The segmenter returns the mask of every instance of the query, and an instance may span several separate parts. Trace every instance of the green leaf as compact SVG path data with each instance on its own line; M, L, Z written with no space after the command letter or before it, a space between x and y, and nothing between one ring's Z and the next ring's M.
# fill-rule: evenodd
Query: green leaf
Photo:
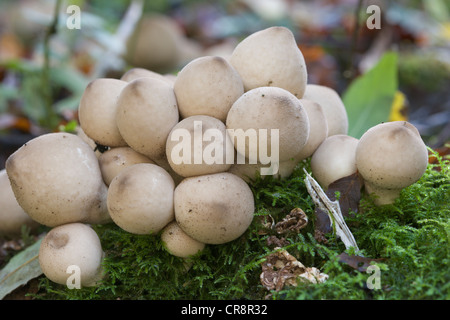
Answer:
M9 262L0 272L0 300L4 298L8 294L17 288L25 284L32 279L41 275L42 271L39 264L38 257L39 250L42 239L41 239L13 257Z
M388 121L391 107L393 99L398 87L397 72L397 54L393 52L387 52L374 67L364 74L354 80L343 94L342 98L347 111L349 122L349 135L359 139L366 130L379 123Z

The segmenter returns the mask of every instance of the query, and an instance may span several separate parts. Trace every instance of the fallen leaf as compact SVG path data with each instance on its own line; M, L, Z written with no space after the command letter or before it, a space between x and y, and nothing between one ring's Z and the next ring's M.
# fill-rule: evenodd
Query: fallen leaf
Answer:
M42 238L35 243L14 256L4 268L0 272L0 300L17 288L27 283L32 279L37 277L42 274L38 259L38 254Z
M371 265L371 262L377 262L385 260L383 259L376 259L354 255L350 255L344 252L339 255L339 262L344 263L348 265L354 269L359 271L362 272L366 272L367 268Z

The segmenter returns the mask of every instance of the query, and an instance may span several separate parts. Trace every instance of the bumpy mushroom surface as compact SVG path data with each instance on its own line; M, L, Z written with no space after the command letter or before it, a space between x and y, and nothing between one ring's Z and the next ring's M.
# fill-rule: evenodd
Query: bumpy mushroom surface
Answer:
M237 72L224 58L215 56L204 56L193 60L181 69L176 78L174 85L175 94L177 98L180 114L183 119L195 115L206 115L214 117L225 122L228 112L232 105L244 92L244 88L242 80L240 76Z
M232 163L227 162L227 155L231 154L228 158L233 159L234 151L233 144L227 133L225 124L220 120L210 116L202 115L195 115L184 119L174 126L167 139L166 148L166 155L171 168L178 174L183 177L195 176L200 175L227 171L230 167Z
M309 136L309 121L307 113L298 99L288 91L284 89L276 87L259 87L246 92L233 104L227 116L226 125L236 150L239 153L254 163L261 162L259 163L266 164L261 158L262 154L266 153L272 157L277 156L279 161L284 161L293 157L299 153L306 143ZM256 134L256 142L252 142L252 139L246 139L246 136L251 136L252 132ZM272 139L273 135L278 133L278 139ZM267 150L267 152L262 152L261 146ZM234 133L233 136L230 130Z
M183 258L188 258L188 257L196 254L204 249L205 244L196 240L192 238L188 235L181 229L176 221L171 221L163 230L161 234L161 240L165 248L170 254Z
M27 227L32 231L36 229L39 225L36 221L32 220L28 214L19 205L15 197L12 189L5 169L0 170L0 237L14 237L20 235L23 226Z
M33 220L50 227L73 222L98 223L105 223L110 221L106 205L107 188L103 181L97 158L91 147L76 135L67 133L48 133L33 139L21 147L6 160L6 170L17 201Z
M224 173L219 173L186 178L176 187L174 194L174 200L175 218L179 225L186 234L200 242L207 244L222 244L236 239L242 235L250 225L253 219L254 207L254 202L253 193L245 181L233 174L226 172Z
M74 286L76 283L75 278L79 276L79 283L80 287L88 287L97 285L103 277L102 263L104 256L100 240L96 232L88 225L80 223L70 223L55 227L48 232L42 241L39 252L39 260L40 266L45 276L52 281L56 283L65 285L71 282L71 274L74 274Z
M428 154L427 149L417 129L411 123L404 121L397 121L378 124L366 131L360 139L356 149L356 165L358 170L364 181L367 193L376 195L375 203L380 205L393 203L400 193L402 189L418 181L424 173L428 164Z
M302 98L304 93L307 82L307 70L304 58L302 53L298 47L293 34L290 30L284 27L275 26L254 33L245 38L235 47L230 58L230 62L240 75L244 84L245 91L258 87L269 86L279 87L289 91L298 98Z
M116 120L120 133L129 146L138 152L148 157L154 161L165 156L165 146L168 135L174 125L178 123L179 117L177 101L172 86L161 80L149 77L139 78L131 82L122 90L118 99Z
M175 185L173 180L169 173L157 165L148 163L139 163L125 169L113 179L109 187L107 199L108 210L112 219L119 227L128 232L136 234L154 234L160 231L170 222L174 219L173 196Z
M118 148L113 148L106 151L101 154L98 159L103 179L106 185L109 186L113 178L119 174L122 170L132 165L139 163L150 163L155 164L152 160L145 156L135 151L129 147L116 147Z
M311 157L311 169L314 177L324 190L328 189L328 186L339 179L351 175L357 171L356 164L355 155L358 139L345 135L334 135L325 139L319 146Z
M112 147L127 146L117 127L116 120L117 99L121 91L128 83L117 79L107 78L99 78L90 82L86 88L81 98L79 106L79 117L80 125L86 135L96 142L102 145Z
M327 120L328 128L328 136L338 134L342 134L346 135L348 132L348 119L347 112L344 105L342 100L338 93L333 89L326 86L319 85L313 84L308 84L303 98L314 101L321 105L325 114Z

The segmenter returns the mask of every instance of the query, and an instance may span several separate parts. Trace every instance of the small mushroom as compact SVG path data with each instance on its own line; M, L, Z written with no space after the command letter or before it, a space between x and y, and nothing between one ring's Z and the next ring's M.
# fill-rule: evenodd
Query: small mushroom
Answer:
M128 83L117 79L107 78L99 78L90 82L86 88L81 98L78 110L80 125L86 135L96 142L102 145L112 147L126 146L126 143L122 137L117 127L116 120L117 99L121 91Z
M358 170L364 181L365 188L367 193L377 195L374 200L375 204L380 205L393 203L400 193L402 189L407 187L418 181L424 173L428 164L428 154L427 149L416 127L410 123L405 121L396 121L378 124L366 131L361 137L356 149L356 165Z
M325 139L319 146L311 157L311 169L314 177L324 190L327 190L329 185L339 179L351 175L357 171L356 164L355 155L358 139L345 135L334 135Z
M171 221L163 230L161 234L161 239L164 247L169 253L178 257L185 258L192 256L200 252L205 248L205 244L194 239L188 235L181 229L176 221Z
M109 186L113 178L119 174L122 170L132 165L139 163L150 163L155 164L152 160L145 156L135 151L129 147L116 147L108 150L101 154L98 159L103 179L106 185Z
M308 115L299 100L287 90L276 87L259 87L246 92L234 103L229 112L227 117L226 124L228 130L232 130L230 136L238 153L244 156L252 163L259 163L266 164L262 157L270 156L273 160L274 156L281 162L289 159L298 154L305 145L308 138L310 129ZM252 133L256 135L256 140L251 138ZM263 152L264 148L267 152Z
M222 244L236 239L242 235L248 228L252 221L255 208L253 194L250 188L246 182L237 176L227 172L219 173L186 178L176 187L174 194L174 199L175 219L183 231L195 240L207 244Z
M154 164L146 163L140 163L126 168L113 179L109 187L107 199L108 210L112 219L119 227L128 232L135 234L153 234L157 233L161 230L170 222L174 219L173 196L175 185L173 180L169 173L162 168Z
M193 60L181 69L176 78L174 85L174 89L178 104L181 117L186 118L195 115L207 115L218 119L225 122L228 112L232 105L244 92L244 88L242 80L240 76L237 72L224 58L216 56L204 56Z
M111 222L106 205L107 186L104 184L96 155L89 145L76 135L68 133L57 132L45 134L31 140L21 147L6 160L6 170L17 201L32 219L46 226L52 227L71 222L98 223Z
M89 287L98 285L104 275L102 265L104 254L99 237L95 231L88 225L81 223L70 223L52 228L44 237L40 246L38 258L41 269L45 276L50 280L56 283L64 285L80 285L80 287Z
M254 33L246 37L235 47L230 58L230 62L240 75L243 81L245 90L246 91L259 87L268 86L279 87L291 92L296 98L302 98L304 93L307 82L307 70L305 61L303 55L296 42L294 35L287 27L275 26Z
M165 82L155 78L146 77L139 78L129 83L120 93L117 104L117 116L116 114L117 125L122 136L129 146L138 152L148 157L154 161L165 156L165 146L168 135L174 125L178 123L179 117L177 101L172 86Z
M19 205L15 197L8 178L6 170L4 169L0 171L0 237L8 237L10 238L20 236L22 228L24 226L28 227L30 231L36 230L39 225L36 221L32 220L28 214Z
M227 171L230 167L232 163L227 163L227 157L232 159L234 152L233 144L227 133L225 124L220 120L210 116L202 115L195 115L184 119L173 127L167 139L166 148L166 155L171 168L180 176L185 177L222 172Z
M323 109L327 120L328 130L328 137L337 134L342 134L347 135L348 131L348 118L346 109L342 100L338 93L333 89L327 86L312 84L308 84L306 87L305 93L303 98L317 102Z

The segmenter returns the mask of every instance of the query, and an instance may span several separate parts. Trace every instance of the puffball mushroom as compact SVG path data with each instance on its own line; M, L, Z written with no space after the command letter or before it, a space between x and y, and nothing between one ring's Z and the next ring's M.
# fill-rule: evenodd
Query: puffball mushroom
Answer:
M214 117L225 122L228 112L232 105L244 92L244 88L242 80L240 76L237 72L224 58L216 56L204 56L193 60L183 67L178 74L174 83L174 89L181 117L186 118L195 115L206 115Z
M119 174L122 170L132 165L139 163L150 163L155 164L152 160L145 156L135 151L129 147L118 147L116 148L112 148L104 152L100 155L98 159L103 179L106 185L109 186L113 178Z
M207 244L222 244L236 239L242 235L249 227L253 219L253 214L255 208L253 194L247 183L236 175L226 172L186 178L175 188L174 197L174 201L175 219L183 231L195 240Z
M172 86L174 81L166 76L148 69L135 67L137 68L132 68L125 72L120 79L120 80L128 82L130 82L139 78L146 77L154 78L159 79L166 82Z
M174 219L173 196L175 185L173 180L169 173L157 165L148 163L140 163L126 168L113 179L109 187L107 199L108 210L112 219L119 227L128 232L135 234L154 234L160 231L170 222Z
M57 132L45 134L32 139L13 153L6 161L6 170L17 201L32 219L46 226L52 227L73 222L96 223L105 223L111 221L107 211L106 202L107 188L103 181L97 158L90 146L75 134Z
M163 230L161 234L161 240L165 249L171 254L183 258L187 258L196 254L200 252L205 248L205 244L194 239L188 235L181 229L176 221L171 221Z
M358 139L345 135L334 135L325 139L319 146L311 157L311 169L314 177L324 190L327 190L329 185L339 179L351 175L357 171L356 164L355 155Z
M81 98L78 110L80 125L86 135L100 145L112 147L126 146L126 143L122 137L117 127L116 120L117 99L121 91L128 83L117 79L107 78L99 78L90 82L87 86Z
M365 188L367 193L376 195L374 201L376 205L381 205L393 203L400 193L402 189L418 181L424 173L428 164L428 154L427 149L416 127L410 123L405 121L397 121L378 124L365 132L360 139L356 149L356 165L358 170L364 181Z
M178 106L174 92L173 87L166 82L158 79L147 77L139 78L127 84L120 94L117 103L117 116L116 114L117 125L122 136L129 146L138 152L148 157L154 161L165 156L165 146L168 135L174 125L178 123L179 117Z
M348 131L348 118L346 109L342 100L338 93L333 89L329 87L320 85L312 84L308 84L306 87L305 93L303 98L314 101L321 105L325 114L327 120L328 128L328 136L339 134L347 135Z
M45 236L41 243L38 257L40 266L45 276L52 281L56 283L66 285L71 282L69 278L74 272L78 272L80 287L89 287L97 285L103 277L103 272L102 263L104 256L100 240L96 232L88 225L81 223L70 223L52 228Z
M268 86L279 87L289 91L298 98L302 98L304 93L307 82L307 70L305 61L302 53L297 45L294 35L290 30L284 27L275 26L254 33L245 38L236 46L231 55L230 60L231 65L237 70L243 80L245 91L260 87Z
M36 221L32 220L28 214L19 205L15 197L8 178L6 170L4 169L0 171L0 237L14 237L20 235L23 226L29 227L30 231L34 231L39 225Z
M166 156L171 167L179 176L186 177L227 171L232 164L226 161L234 156L234 149L233 144L228 135L225 124L220 120L210 116L202 115L195 115L184 119L174 126L167 139L166 148Z
M228 130L232 130L230 136L238 153L249 159L250 163L259 163L266 164L261 158L265 156L277 157L280 162L290 159L299 153L306 143L309 136L310 129L308 116L300 101L292 94L288 91L284 89L276 87L260 87L248 91L241 96L233 105L230 110L227 117L226 124ZM253 132L257 140L247 139L244 137L253 135ZM266 148L267 154L264 156L264 148Z

